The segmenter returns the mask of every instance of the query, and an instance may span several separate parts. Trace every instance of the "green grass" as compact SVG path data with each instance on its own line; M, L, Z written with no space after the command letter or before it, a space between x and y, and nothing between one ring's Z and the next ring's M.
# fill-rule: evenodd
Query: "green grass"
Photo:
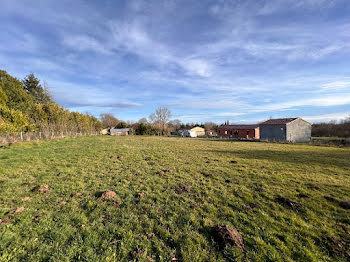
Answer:
M330 196L338 200L350 200L350 150L345 148L315 147L304 145L253 143L176 138L134 136L124 137L100 136L42 142L19 143L0 148L0 218L11 220L7 223L0 224L0 261L70 261L74 260L91 261L170 261L175 257L181 261L346 261L349 243L350 211L323 197ZM245 252L228 245L222 249L213 239L211 228L221 224L228 224L238 229L244 238ZM275 198L280 195L302 204L300 210L279 204ZM99 192L111 189L117 193L117 198L103 202L98 199ZM33 187L46 183L52 189L48 194L32 192ZM22 206L26 209L20 214L11 214L12 210ZM189 192L176 192L180 186L190 186ZM157 172L165 169L173 170L160 177ZM299 193L307 194L309 198L298 198ZM70 197L75 192L83 192L81 196ZM31 201L23 202L22 197L31 197ZM145 193L146 197L138 198L137 193ZM67 201L66 205L57 205L61 201ZM122 155L123 159L114 158Z

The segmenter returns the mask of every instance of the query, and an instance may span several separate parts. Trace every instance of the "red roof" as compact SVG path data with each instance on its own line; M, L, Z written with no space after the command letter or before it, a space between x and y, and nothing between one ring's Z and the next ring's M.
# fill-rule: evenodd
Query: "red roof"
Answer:
M254 129L259 127L259 125L255 124L253 125L223 125L218 127L218 128L233 129Z
M260 123L260 125L283 125L291 122L299 118L281 118L279 119L270 119L264 122Z

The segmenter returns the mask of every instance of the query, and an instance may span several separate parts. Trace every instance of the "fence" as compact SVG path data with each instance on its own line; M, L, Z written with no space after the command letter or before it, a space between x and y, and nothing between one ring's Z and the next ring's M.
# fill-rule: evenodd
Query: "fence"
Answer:
M96 136L101 134L97 131L83 132L61 131L63 132L47 131L41 132L37 131L39 132L26 132L4 133L0 133L0 144L8 144L25 141L32 141L49 140L70 137L75 138L73 137L92 136Z

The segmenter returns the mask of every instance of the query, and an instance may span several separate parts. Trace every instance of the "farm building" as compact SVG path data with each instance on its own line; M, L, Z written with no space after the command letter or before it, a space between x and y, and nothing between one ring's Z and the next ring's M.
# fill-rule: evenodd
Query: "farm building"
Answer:
M110 129L110 135L120 136L124 136L130 134L130 128L124 128L122 129Z
M259 125L222 125L217 128L218 137L219 136L223 136L239 138L254 139L259 139Z
M205 129L201 127L197 126L195 127L194 127L188 131L195 132L196 132L196 135L199 136L204 136L205 134Z
M259 128L260 126L260 139L270 141L277 141L300 142L307 142L311 140L311 124L307 121L300 118L282 118L280 119L270 119L264 122L260 123Z
M186 137L197 137L197 135L196 131L187 130L183 132L183 136Z
M181 136L185 136L189 134L188 132L191 132L196 134L196 138L198 136L204 136L205 134L205 129L201 127L197 126L195 127L194 127L190 129L185 129L179 130L177 131L177 135Z

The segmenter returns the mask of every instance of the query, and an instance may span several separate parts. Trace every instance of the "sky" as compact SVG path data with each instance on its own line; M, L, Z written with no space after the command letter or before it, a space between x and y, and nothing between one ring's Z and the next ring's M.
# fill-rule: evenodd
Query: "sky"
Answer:
M160 106L166 106L171 110L173 118L186 122L201 122L212 121L220 124L229 119L231 123L255 123L269 118L302 117L312 122L340 120L350 115L350 0L344 0L186 0L121 0L117 1L111 0L59 0L0 0L0 68L20 79L33 72L49 89L57 103L73 111L88 112L96 116L102 113L112 113L119 119L136 121L143 117L147 117Z

